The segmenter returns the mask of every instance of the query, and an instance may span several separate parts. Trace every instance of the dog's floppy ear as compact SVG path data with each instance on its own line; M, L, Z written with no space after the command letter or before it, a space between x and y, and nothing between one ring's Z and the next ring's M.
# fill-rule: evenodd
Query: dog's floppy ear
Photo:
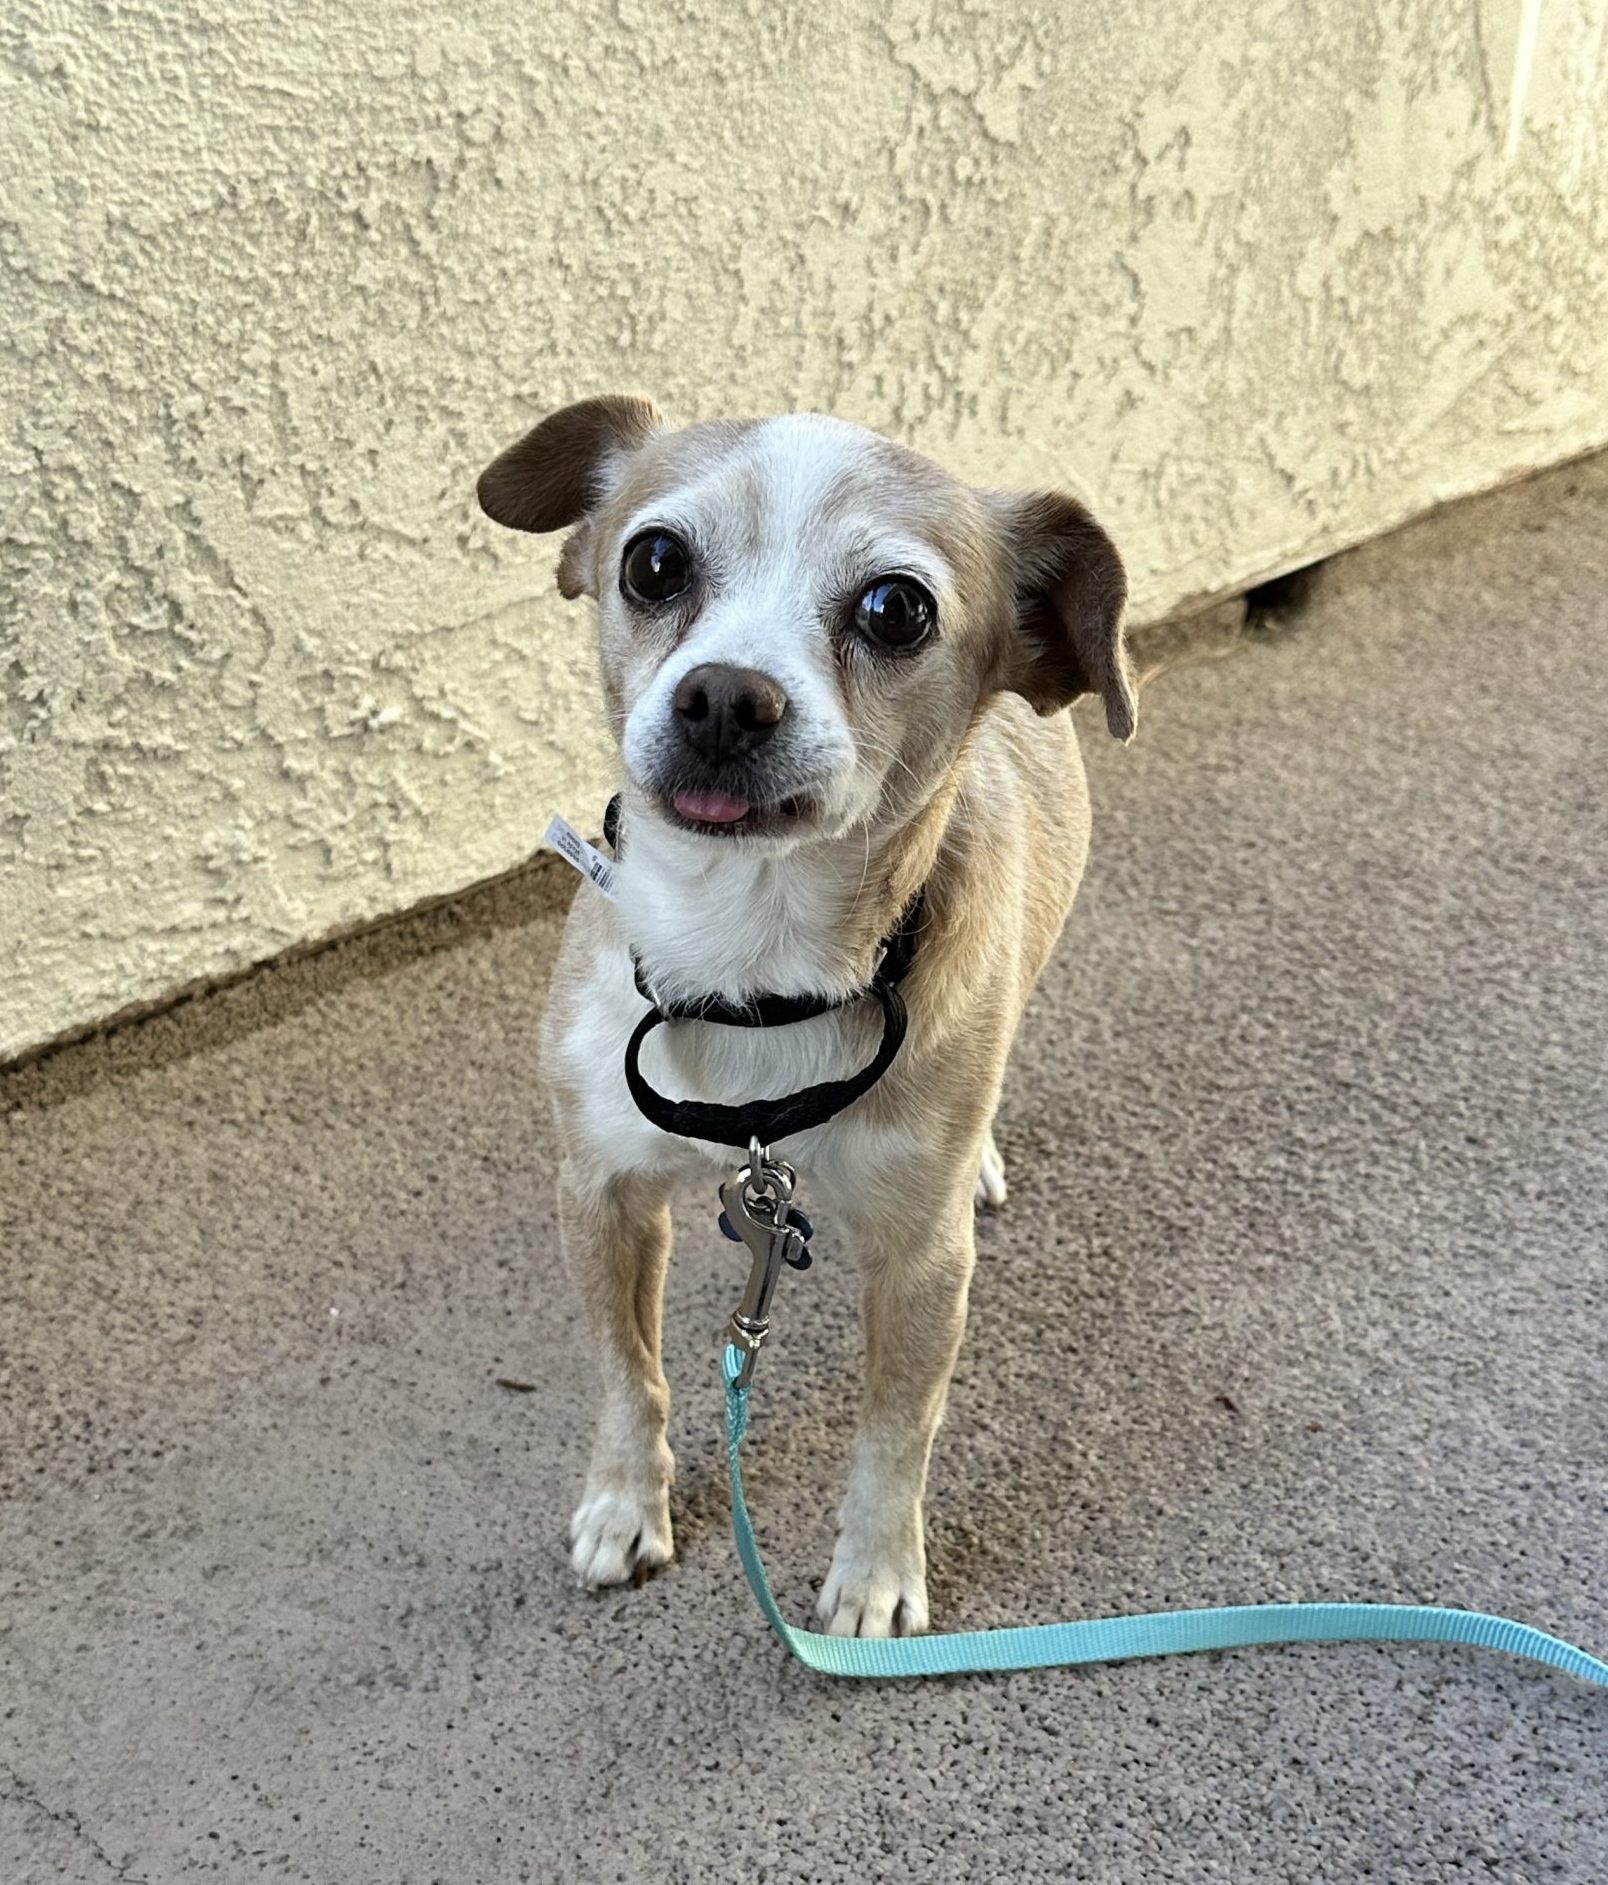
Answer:
M655 402L641 395L607 395L584 400L551 414L494 459L477 480L477 496L484 514L508 528L536 533L560 530L581 521L606 493L617 465L664 423ZM570 599L586 590L584 528L566 543L559 565L559 589Z
M1089 691L1101 696L1110 733L1124 743L1133 736L1137 716L1136 693L1121 631L1127 579L1112 541L1081 503L1067 494L1052 492L990 494L1003 526L1016 602L1015 643L1007 659L1003 684L1023 694L1040 714L1051 714Z

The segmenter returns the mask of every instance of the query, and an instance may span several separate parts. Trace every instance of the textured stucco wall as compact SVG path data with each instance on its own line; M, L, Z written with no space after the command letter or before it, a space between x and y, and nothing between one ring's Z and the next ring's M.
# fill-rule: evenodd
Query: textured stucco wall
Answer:
M550 547L503 537L472 512L473 475L512 433L553 404L598 389L645 388L679 417L815 406L881 426L989 481L1074 480L1092 497L1130 559L1141 617L1304 560L1430 504L1608 439L1608 130L1603 107L1605 0L1355 0L1343 6L1183 0L1105 6L626 1L533 11L506 0L297 8L254 0L13 0L0 31L0 538L5 616L0 626L0 1055L316 934L494 873L527 853L553 805L595 816L602 766L586 618L552 593Z

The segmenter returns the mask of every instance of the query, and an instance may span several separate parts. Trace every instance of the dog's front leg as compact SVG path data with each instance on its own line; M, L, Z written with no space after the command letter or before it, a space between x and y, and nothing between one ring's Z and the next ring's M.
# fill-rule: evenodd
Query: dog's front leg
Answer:
M970 1190L943 1203L936 1215L859 1214L845 1227L861 1259L866 1352L865 1391L847 1495L841 1511L839 1538L818 1608L831 1634L873 1637L919 1633L928 1623L922 1505L930 1452L964 1328L968 1287L975 1258Z
M674 1463L666 1438L669 1397L660 1359L661 1304L671 1231L666 1189L637 1174L595 1179L567 1165L560 1181L560 1221L566 1257L590 1329L602 1377L602 1399L585 1491L571 1524L572 1565L578 1579L590 1588L629 1581L667 1563L674 1552L668 1498Z

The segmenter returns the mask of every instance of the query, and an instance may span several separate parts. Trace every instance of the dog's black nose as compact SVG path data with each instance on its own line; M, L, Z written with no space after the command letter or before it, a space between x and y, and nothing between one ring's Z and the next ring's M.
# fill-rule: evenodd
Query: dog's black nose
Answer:
M707 663L688 672L676 687L671 703L687 742L708 762L746 756L771 736L787 710L787 696L772 678L754 669Z

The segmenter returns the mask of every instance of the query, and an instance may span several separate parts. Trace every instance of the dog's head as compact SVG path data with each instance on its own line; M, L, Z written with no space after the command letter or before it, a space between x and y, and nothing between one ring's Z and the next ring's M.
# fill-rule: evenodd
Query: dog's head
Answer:
M936 791L983 704L1008 689L1050 714L1088 691L1101 695L1110 732L1124 741L1133 733L1136 700L1120 634L1125 578L1112 542L1077 501L1058 492L1016 493L969 488L923 457L858 426L812 413L672 430L647 398L618 396L587 400L553 414L501 454L479 478L478 497L487 515L510 528L541 533L574 526L558 565L564 596L592 595L599 606L604 697L628 775L654 811L684 828L775 849L910 815Z

